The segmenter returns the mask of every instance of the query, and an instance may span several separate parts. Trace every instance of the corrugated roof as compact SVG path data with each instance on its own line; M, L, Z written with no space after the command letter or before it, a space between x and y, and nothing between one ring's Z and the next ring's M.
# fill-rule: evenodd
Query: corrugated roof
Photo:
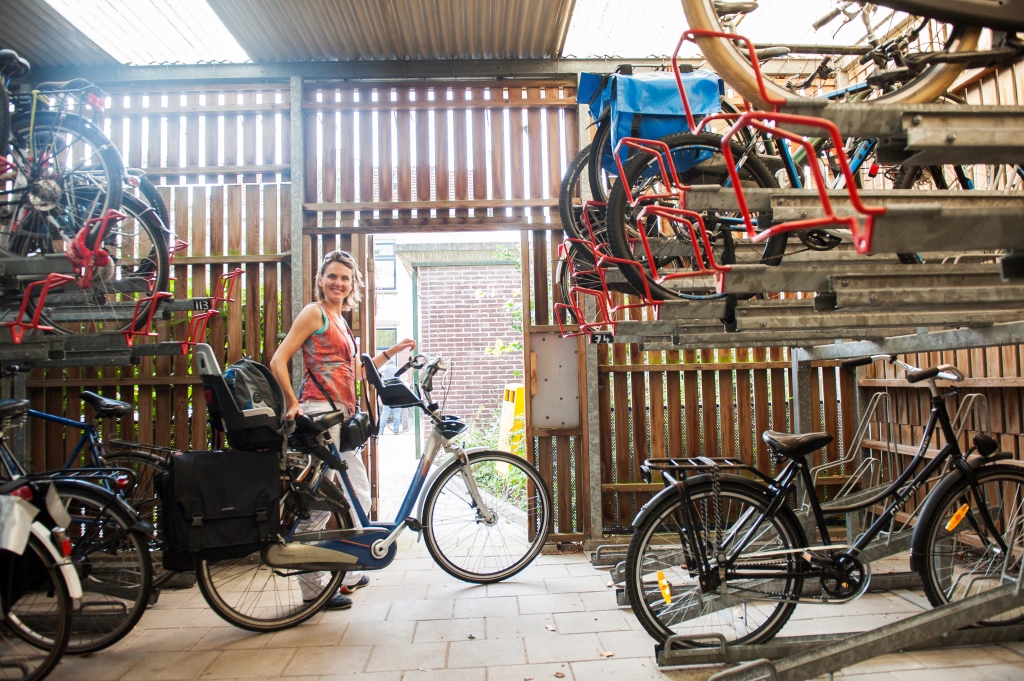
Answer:
M575 0L267 0L257 3L250 0L209 0L210 5L253 60L258 62L384 60L482 59L541 59L559 57Z
M103 50L50 6L40 0L3 0L3 15L0 21L0 48L14 49L35 67L74 65L86 67L101 66L118 66L117 60Z

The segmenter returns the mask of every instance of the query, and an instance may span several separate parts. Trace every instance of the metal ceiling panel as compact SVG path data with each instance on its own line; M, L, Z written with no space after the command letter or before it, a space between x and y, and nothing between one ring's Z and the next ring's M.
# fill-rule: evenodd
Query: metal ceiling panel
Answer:
M255 62L475 59L546 59L558 57L563 44L575 0L266 0L256 3L246 0L209 0L209 4Z
M46 3L39 0L3 0L3 16L0 20L0 48L14 49L23 57L29 60L33 67L47 67L72 65L86 67L117 66L118 62L86 36Z

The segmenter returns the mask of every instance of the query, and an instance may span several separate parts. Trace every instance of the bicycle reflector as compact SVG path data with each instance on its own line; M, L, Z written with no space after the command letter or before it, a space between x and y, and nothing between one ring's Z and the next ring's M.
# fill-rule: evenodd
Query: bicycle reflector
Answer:
M55 527L51 530L51 534L54 544L58 549L63 557L66 557L70 555L72 551L72 543L66 532L65 528L59 527Z
M671 586L665 577L663 571L658 570L657 573L657 579L659 588L666 604L671 604L672 601Z
M969 504L963 504L952 516L946 526L945 530L952 533L966 515L969 510Z
M34 498L33 491L29 485L24 485L26 486L19 487L9 492L13 496L18 497L28 502L32 502Z

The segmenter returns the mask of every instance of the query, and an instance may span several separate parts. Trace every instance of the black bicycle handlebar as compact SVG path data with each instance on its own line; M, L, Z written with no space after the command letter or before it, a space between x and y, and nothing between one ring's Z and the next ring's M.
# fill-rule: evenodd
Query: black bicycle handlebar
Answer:
M869 356L864 356L864 357L848 359L841 362L840 367L845 369L849 369L867 365L872 363L873 359Z

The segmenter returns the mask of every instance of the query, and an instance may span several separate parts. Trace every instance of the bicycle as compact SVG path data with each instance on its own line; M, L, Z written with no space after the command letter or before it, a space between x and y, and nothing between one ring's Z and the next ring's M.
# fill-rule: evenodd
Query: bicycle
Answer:
M397 556L397 538L407 529L421 533L430 555L445 572L461 580L483 584L505 580L521 571L542 551L553 515L548 488L533 465L521 458L501 451L465 450L451 441L468 427L457 416L445 415L432 398L435 377L449 369L441 358L412 357L392 379L382 380L369 355L362 355L362 366L381 403L392 408L420 408L435 426L424 444L422 459L393 521L370 521L355 495L334 441L325 442L325 431L346 420L342 411L297 417L285 466L285 485L280 540L263 546L259 552L234 560L200 560L195 571L200 589L209 606L230 624L253 631L274 631L293 626L313 616L336 591L346 570L376 570L386 568ZM209 394L211 420L238 423L239 413L210 346L199 343L195 352L205 391ZM341 529L301 532L295 529L310 510L329 510ZM396 378L410 368L424 371L417 392ZM329 579L311 586L311 573L331 572ZM299 580L317 592L303 601ZM328 480L328 469L340 474L341 487ZM350 511L354 512L360 527L352 528ZM441 462L436 458L442 450L451 457Z
M662 644L670 637L687 647L768 641L783 627L799 602L842 603L859 597L868 587L871 566L859 557L868 545L890 526L891 519L917 490L941 473L919 511L912 539L911 568L920 574L928 600L937 607L1018 578L1024 555L1024 466L1000 452L993 438L977 434L968 453L961 452L944 400L955 393L941 390L935 380L963 381L963 374L950 364L920 369L887 355L848 361L845 366L857 366L883 358L905 369L908 382L929 381L931 412L915 457L891 485L866 499L822 505L815 493L807 456L833 441L828 433L790 434L766 431L762 435L774 461L786 461L774 479L735 459L649 459L641 468L647 481L659 471L666 485L637 515L626 559L626 588L635 613L645 630ZM825 517L873 508L891 498L869 527L849 545L831 543ZM808 491L811 518L821 537L821 545L810 546L795 512L787 503L800 484ZM1006 624L1024 620L1024 609L1018 609L982 624ZM935 456L925 451L938 429L946 443ZM818 580L818 588L807 590L810 581Z
M133 411L130 405L85 392L82 397L97 410L97 419L85 423L29 409L27 400L20 402L29 416L83 430L82 436L62 469L30 474L14 456L4 438L0 436L0 478L10 480L46 480L52 482L70 518L67 530L75 560L84 570L82 582L84 594L76 604L78 616L74 620L67 652L74 654L94 652L108 647L122 638L136 625L150 602L154 583L154 571L160 564L159 552L151 556L151 548L160 548L154 522L158 520L154 497L136 502L144 509L149 508L149 519L141 517L129 503L133 492L152 491L152 479L156 473L154 459L135 453L113 453L105 456L97 428L99 419L122 416ZM89 467L73 468L83 457Z
M77 570L70 560L70 544L64 527L70 519L51 517L47 496L53 492L48 484L19 480L0 485L0 535L12 539L19 534L2 532L6 524L31 523L22 541L0 546L0 677L14 681L38 681L52 671L66 650L71 632L72 599L83 597ZM2 400L0 404L0 419L5 427L24 417L25 404L15 400ZM59 501L55 510L60 511Z
M878 97L877 101L909 103L913 102L928 103L942 95L964 69L985 66L1019 58L1023 46L1013 33L1024 30L1024 3L1014 0L1003 3L951 3L940 0L885 0L875 4L890 9L891 15L873 19L862 2L844 2L814 23L815 31L844 14L847 22L860 15L872 40L869 53L853 57L863 66L872 65L877 68L871 75L880 85L899 86ZM697 44L710 65L742 96L758 108L772 109L762 97L749 61L731 40L715 37L697 37ZM733 23L733 18L757 8L756 3L724 2L717 0L682 0L683 10L691 29L721 32ZM991 28L1005 36L1003 43L988 51L977 51L981 27ZM769 97L799 100L800 94L769 81L767 87ZM930 49L929 42L936 42L937 49Z

